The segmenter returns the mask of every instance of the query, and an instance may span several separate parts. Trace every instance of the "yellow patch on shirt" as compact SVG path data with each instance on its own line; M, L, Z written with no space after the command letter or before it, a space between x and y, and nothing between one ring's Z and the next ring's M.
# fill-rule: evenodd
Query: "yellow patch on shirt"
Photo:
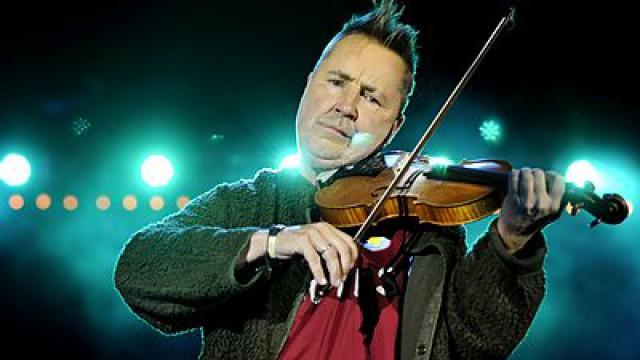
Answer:
M385 237L379 236L373 236L375 237L370 237L364 245L365 248L371 251L380 251L385 249L389 247L391 243L391 241Z

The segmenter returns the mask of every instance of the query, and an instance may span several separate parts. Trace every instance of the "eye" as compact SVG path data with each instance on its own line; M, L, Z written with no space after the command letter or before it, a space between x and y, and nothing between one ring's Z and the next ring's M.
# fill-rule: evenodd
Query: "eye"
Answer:
M362 94L362 95L367 101L379 106L381 105L379 101L373 96L369 94L365 93Z
M329 79L328 82L333 85L338 87L342 87L344 84L344 80L340 79Z

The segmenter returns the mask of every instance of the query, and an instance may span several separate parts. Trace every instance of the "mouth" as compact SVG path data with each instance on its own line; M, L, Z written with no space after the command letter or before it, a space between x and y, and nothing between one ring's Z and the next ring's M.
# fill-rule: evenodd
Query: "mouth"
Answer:
M341 136L346 138L350 139L351 137L348 133L344 131L339 128L333 126L327 125L325 125L325 127L331 130L332 130Z

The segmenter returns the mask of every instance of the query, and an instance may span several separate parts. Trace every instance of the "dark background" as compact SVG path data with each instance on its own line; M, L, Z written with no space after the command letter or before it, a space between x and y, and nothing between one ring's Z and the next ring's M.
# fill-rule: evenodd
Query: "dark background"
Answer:
M193 197L219 183L250 176L261 167L276 167L283 156L295 152L294 114L308 74L325 44L353 12L362 13L370 4L363 0L248 2L121 1L21 3L0 11L0 156L16 151L30 158L32 179L19 189L0 184L0 264L2 349L14 358L136 358L171 359L195 358L200 346L197 332L177 337L164 337L131 314L113 288L111 277L116 257L131 232L176 210L173 205L157 213L141 205L134 213L122 210L114 199L112 209L101 213L92 205L97 194L107 194L115 199L134 193L143 202L156 193L171 199L183 194ZM456 159L489 157L509 160L515 166L536 166L564 173L569 163L583 158L592 162L604 178L601 192L617 192L638 204L637 86L636 17L627 2L544 1L519 2L516 29L500 38L424 152ZM551 248L547 261L548 293L528 335L513 359L553 358L634 359L640 357L639 266L635 258L639 224L635 213L622 226L585 229L590 217L582 213L577 219L566 216L547 230ZM404 19L420 31L421 56L417 88L407 113L408 120L391 148L409 150L475 56L506 9L504 1L408 1ZM157 152L167 154L177 171L171 185L159 190L148 189L138 177L138 167L145 156ZM486 143L477 129L486 118L500 121L504 134L498 143ZM55 205L45 212L34 209L33 198L42 191L51 194ZM81 205L76 212L65 212L60 205L62 195L77 194ZM17 192L26 198L24 210L9 210L6 199ZM487 220L469 225L469 245L486 228ZM81 136L73 133L73 122L83 118L91 125Z

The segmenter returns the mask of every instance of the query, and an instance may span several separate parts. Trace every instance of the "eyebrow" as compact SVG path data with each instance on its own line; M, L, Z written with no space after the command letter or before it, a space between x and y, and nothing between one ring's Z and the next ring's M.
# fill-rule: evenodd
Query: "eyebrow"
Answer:
M348 74L340 70L331 70L327 73L335 75L339 77L344 80L351 81L355 81L355 78L354 78ZM362 84L362 88L366 91L374 93L377 93L385 99L387 99L386 98L382 92L380 91L375 87L369 84L363 83Z

